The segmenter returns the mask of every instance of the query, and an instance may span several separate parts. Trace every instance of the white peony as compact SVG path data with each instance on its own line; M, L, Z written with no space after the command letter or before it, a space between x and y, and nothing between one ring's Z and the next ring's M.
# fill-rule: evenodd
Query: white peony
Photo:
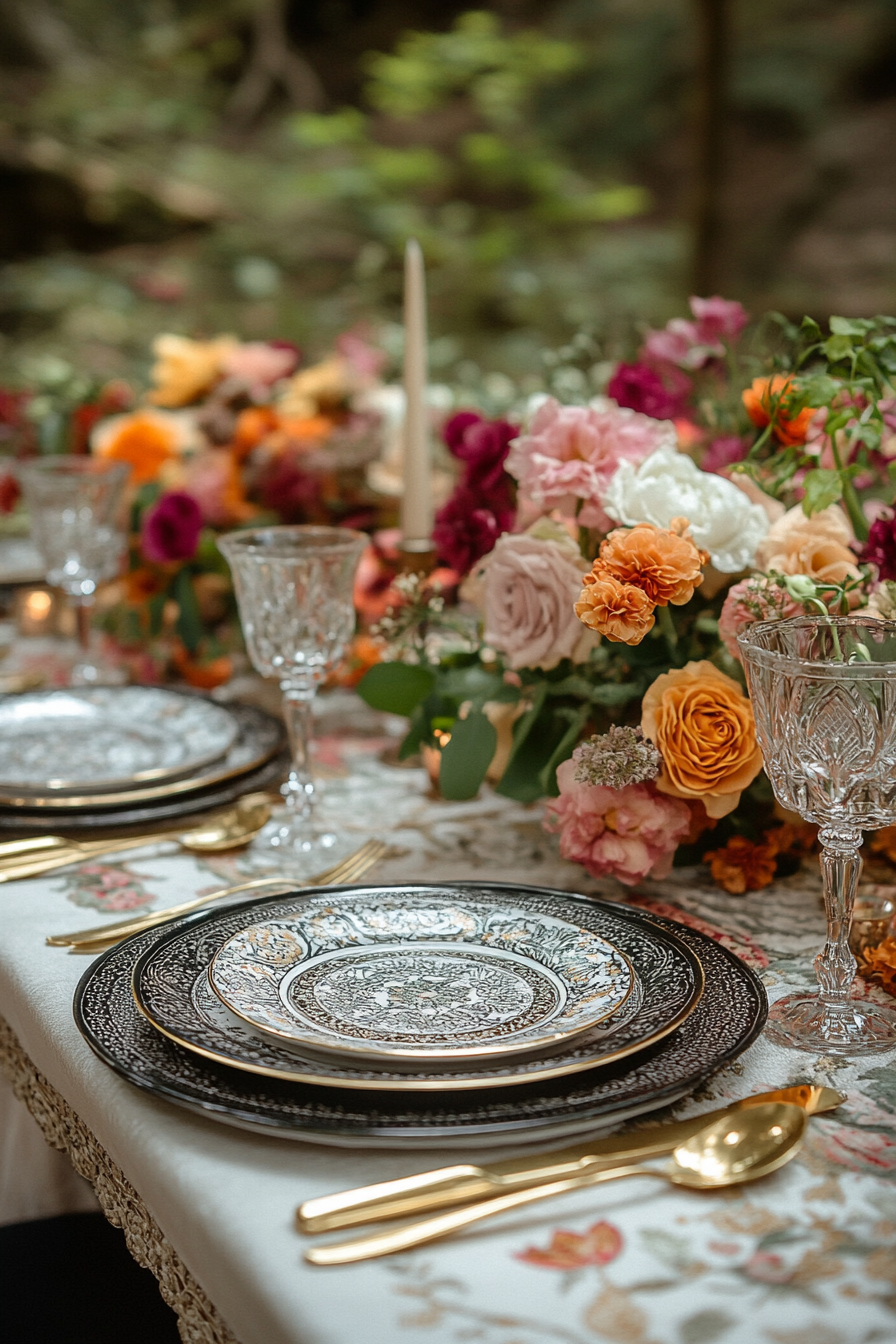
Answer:
M612 477L603 499L604 509L611 517L628 526L647 521L665 529L675 517L687 517L694 543L709 553L714 567L723 573L735 573L750 567L754 562L757 547L769 530L769 520L763 507L753 502L730 481L719 475L701 471L691 458L671 448L661 448L637 466L627 461L622 462Z

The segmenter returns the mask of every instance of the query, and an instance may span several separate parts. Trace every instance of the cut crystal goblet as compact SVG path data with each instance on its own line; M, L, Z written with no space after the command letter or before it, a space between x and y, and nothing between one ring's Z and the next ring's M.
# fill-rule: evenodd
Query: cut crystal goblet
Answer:
M826 1054L853 1055L896 1047L896 1011L851 996L856 964L848 942L855 894L861 867L862 832L896 823L896 624L857 615L844 617L800 617L754 624L738 637L766 769L779 804L820 826L821 864L828 928L826 944L815 960L818 993L789 995L777 1001L770 1010L768 1036L779 1043Z
M81 655L69 674L72 685L115 685L127 680L124 669L107 661L94 646L91 636L91 617L98 585L117 576L125 553L127 539L122 512L122 501L130 470L128 464L83 456L53 456L34 459L21 464L18 470L31 517L33 539L45 562L47 583L62 589L75 603Z
M249 866L257 870L276 870L300 877L310 876L342 858L358 842L334 829L319 827L314 818L315 790L310 759L313 702L317 689L341 658L354 630L353 579L367 536L349 529L309 525L273 527L227 534L217 542L232 570L244 636L253 665L263 676L278 677L283 695L283 708L293 759L289 779L282 789L285 802L249 848Z

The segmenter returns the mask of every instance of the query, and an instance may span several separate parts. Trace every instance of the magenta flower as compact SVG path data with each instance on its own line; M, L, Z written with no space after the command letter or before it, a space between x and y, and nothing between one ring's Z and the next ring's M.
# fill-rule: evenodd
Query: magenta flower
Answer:
M676 848L689 831L691 815L686 802L659 793L653 783L639 783L618 789L576 782L576 763L568 759L556 769L560 796L548 802L544 824L546 829L560 834L560 853L565 858L579 863L595 878L613 876L625 885L632 885L648 876L663 877L669 873Z
M862 562L874 564L877 568L880 580L896 580L896 518L891 510L887 510L886 515L879 516L871 525L869 537L861 556Z
M671 389L655 370L642 363L625 364L619 363L607 387L607 393L618 405L659 420L675 419L684 415L686 396L691 386L690 380L681 376L684 386L675 390Z
M480 499L472 490L461 483L443 507L437 512L433 534L433 540L439 559L462 575L468 573L481 557L492 551L499 537L512 526L514 518L513 505L508 501L502 506L500 501L491 506Z
M203 521L200 506L192 496L182 492L173 492L163 496L144 515L141 536L141 547L146 558L154 563L163 564L192 559L196 552Z
M742 460L746 457L749 448L740 437L732 435L717 438L711 443L704 456L701 467L704 472L723 473L725 469Z
M463 485L488 497L496 495L509 501L511 486L504 465L507 458L511 442L519 433L518 427L506 421L498 419L494 421L481 420L469 424L460 437L455 436L455 445L452 449L453 454L466 464L463 476Z
M462 444L466 431L472 426L484 422L484 417L480 414L471 410L457 412L447 420L442 431L444 441L453 455L459 456L456 449Z
M730 341L736 341L749 320L749 315L739 302L725 300L719 296L704 298L692 296L689 301L692 313L697 322L698 337L701 341L707 343L721 338Z
M583 525L609 530L611 523L601 503L611 478L623 460L637 465L661 448L677 448L674 428L667 422L655 420L600 397L587 406L563 406L550 397L539 407L528 433L518 437L511 446L505 469L518 480L522 493L544 511L557 508Z

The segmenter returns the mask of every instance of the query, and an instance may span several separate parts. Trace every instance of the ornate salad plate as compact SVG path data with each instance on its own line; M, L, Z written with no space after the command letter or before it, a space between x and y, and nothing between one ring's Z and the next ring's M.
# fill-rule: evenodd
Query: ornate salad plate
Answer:
M25 794L96 793L104 789L134 789L146 783L176 779L224 756L238 737L238 725L228 710L202 697L154 687L127 686L33 692L0 699L0 789Z
M726 948L695 929L630 908L541 888L526 888L533 901L546 896L572 903L582 923L601 911L642 929L674 936L701 962L707 983L703 995L675 1031L631 1055L567 1077L536 1078L520 1089L492 1086L450 1097L437 1093L380 1090L366 1095L342 1085L325 1087L257 1075L204 1057L161 1034L138 1008L131 989L134 970L140 959L177 928L208 926L210 915L191 916L164 931L150 930L113 947L90 966L75 991L74 1018L93 1051L111 1067L139 1089L210 1119L271 1136L349 1147L464 1148L546 1141L611 1125L682 1098L750 1045L763 1027L768 1009L764 989L752 971ZM489 884L488 888L520 896L521 889Z
M218 920L180 926L156 941L139 959L133 973L134 996L139 1008L164 1035L204 1057L265 1076L321 1086L383 1091L456 1091L517 1085L586 1070L645 1048L675 1029L695 1006L704 985L700 963L677 938L658 929L642 927L607 910L590 910L585 917L621 950L634 970L634 988L618 1011L590 1031L567 1042L550 1054L510 1061L489 1059L453 1070L418 1064L413 1071L347 1058L305 1055L261 1035L228 1010L211 989L207 972L210 961L228 937L228 928L246 920L246 907L225 913ZM263 903L279 920L305 903L307 897L276 897ZM536 903L527 891L521 897L530 911Z
M636 986L628 958L600 932L570 920L563 903L542 902L540 909L503 893L434 887L404 888L393 891L376 888L311 896L234 931L216 951L208 970L210 985L227 1008L256 1031L308 1054L395 1068L455 1067L552 1051L621 1010Z

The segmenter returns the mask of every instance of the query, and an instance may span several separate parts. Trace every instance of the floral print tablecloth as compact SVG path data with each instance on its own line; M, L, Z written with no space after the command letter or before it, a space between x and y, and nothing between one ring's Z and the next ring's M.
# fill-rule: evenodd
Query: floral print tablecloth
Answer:
M326 1329L295 1319L295 1344L386 1344L469 1341L479 1344L714 1344L892 1344L896 1339L896 1073L894 1055L850 1061L780 1049L761 1039L691 1099L662 1114L681 1117L753 1092L811 1080L838 1088L849 1098L840 1111L812 1120L801 1157L756 1186L708 1195L662 1186L646 1177L597 1188L518 1213L420 1251L340 1271L301 1270L302 1301L326 1298ZM812 958L824 939L819 880L810 862L798 875L752 896L733 897L713 887L705 869L677 869L667 880L627 891L615 884L594 882L557 856L556 839L542 831L540 806L528 809L488 792L473 803L448 804L429 797L424 773L383 764L394 736L350 733L319 742L319 764L330 778L327 806L359 827L388 830L396 852L371 880L382 882L476 877L554 885L626 900L693 925L728 945L759 973L771 998L813 982ZM239 870L238 860L202 861L155 852L122 862L92 863L53 878L57 891L74 902L109 912L169 904L183 898L185 874L196 892ZM371 1152L367 1181L397 1174ZM292 1233L289 1275L296 1273L302 1244ZM430 1164L426 1154L412 1153L404 1168L421 1170Z

